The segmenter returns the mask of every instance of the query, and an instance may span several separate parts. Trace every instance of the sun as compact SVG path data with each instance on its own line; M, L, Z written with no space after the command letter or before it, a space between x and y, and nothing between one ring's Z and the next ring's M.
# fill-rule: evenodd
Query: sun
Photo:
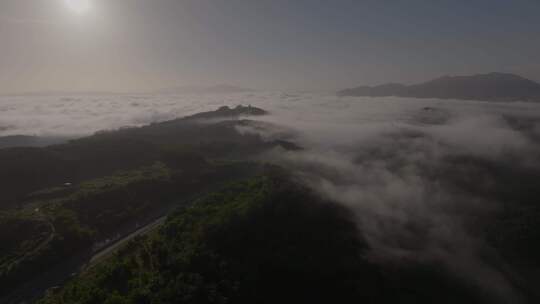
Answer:
M81 15L89 11L91 7L91 5L90 0L65 0L65 2L68 8L75 13Z

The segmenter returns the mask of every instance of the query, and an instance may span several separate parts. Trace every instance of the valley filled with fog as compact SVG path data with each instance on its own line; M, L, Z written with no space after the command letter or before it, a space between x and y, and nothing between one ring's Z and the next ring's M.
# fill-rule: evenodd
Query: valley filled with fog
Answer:
M272 116L264 118L286 125L292 125L308 134L310 130L323 129L327 132L353 130L361 125L363 130L350 139L355 140L377 133L384 128L387 130L411 127L417 129L436 125L440 135L448 140L452 141L450 133L464 131L468 128L498 130L496 137L506 136L500 132L514 130L504 121L504 117L520 117L532 123L530 131L534 134L540 133L538 124L534 124L535 118L540 117L540 107L537 103L514 102L483 102L452 100L403 98L391 97L374 98L364 97L337 97L333 94L286 93L278 92L256 92L232 94L135 95L60 95L0 96L0 137L13 135L78 137L90 135L96 131L112 130L124 127L139 126L173 119L204 111L213 110L221 106L250 105L261 107L271 112ZM480 139L469 132L462 132L468 134L462 140ZM439 126L452 126L453 131Z
M73 138L90 135L96 132L148 125L226 106L251 105L268 111L269 115L248 118L258 122L235 127L238 133L259 135L266 140L284 140L293 142L303 149L286 151L278 147L264 154L263 160L291 169L295 176L322 196L345 206L354 213L359 230L370 246L369 258L374 261L389 264L405 261L440 268L498 298L510 301L523 297L522 292L538 282L538 273L527 269L539 248L525 249L538 233L539 208L533 203L537 199L540 171L540 104L520 102L485 102L429 99L346 97L305 93L257 93L192 95L124 95L0 97L0 137L19 135L40 137Z

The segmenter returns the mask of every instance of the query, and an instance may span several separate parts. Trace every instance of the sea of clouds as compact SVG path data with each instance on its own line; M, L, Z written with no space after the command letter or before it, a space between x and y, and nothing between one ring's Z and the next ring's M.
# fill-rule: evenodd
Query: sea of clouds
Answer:
M404 128L430 128L430 132L453 145L473 145L473 152L479 152L483 147L500 149L499 143L504 142L505 147L509 144L513 146L527 144L515 138L516 133L502 120L501 116L516 117L534 120L540 116L540 105L532 103L502 103L447 100L395 98L347 98L316 94L290 94L278 92L260 93L184 95L116 95L16 96L0 96L0 136L17 135L56 136L86 136L98 131L116 129L127 126L139 126L172 119L214 109L226 105L250 104L264 108L274 114L268 119L282 125L291 126L304 132L307 140L317 141L324 136L324 144L332 146L376 135L381 131ZM540 124L536 123L530 131L540 136ZM487 136L482 131L494 132Z
M265 129L238 127L239 132L258 133L267 138L283 138L294 141L306 149L299 151L274 150L266 155L267 159L291 168L301 179L322 195L342 204L354 212L360 231L372 247L371 258L382 261L413 260L417 262L438 264L505 302L519 302L519 292L514 281L516 275L487 243L479 227L482 222L487 222L499 212L503 203L500 199L475 190L475 184L491 187L504 187L496 177L490 176L482 164L487 163L512 168L517 172L540 172L540 104L520 102L510 103L426 99L341 97L320 94L268 92L221 95L123 95L79 96L30 96L0 97L0 136L23 135L76 137L92 134L97 131L115 129L127 126L139 126L215 109L225 105L252 105L268 110L271 114L256 119L269 123Z

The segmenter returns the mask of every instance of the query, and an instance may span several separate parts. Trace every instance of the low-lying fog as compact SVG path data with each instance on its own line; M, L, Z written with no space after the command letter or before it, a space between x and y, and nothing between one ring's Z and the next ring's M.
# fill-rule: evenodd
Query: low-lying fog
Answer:
M0 97L0 135L77 136L90 134L98 130L148 124L217 108L223 105L251 104L272 112L269 116L256 118L280 126L263 131L244 127L238 132L261 132L268 137L284 136L306 148L300 152L273 151L266 157L292 169L315 190L350 208L355 214L361 231L373 249L370 255L374 260L391 261L409 261L437 264L506 301L519 299L513 272L486 241L484 229L507 202L509 197L499 193L500 187L514 187L500 182L535 176L540 170L540 104L524 103L499 103L447 100L392 98L343 98L327 95L268 93L250 93L230 95L138 96ZM510 188L507 193L521 190Z

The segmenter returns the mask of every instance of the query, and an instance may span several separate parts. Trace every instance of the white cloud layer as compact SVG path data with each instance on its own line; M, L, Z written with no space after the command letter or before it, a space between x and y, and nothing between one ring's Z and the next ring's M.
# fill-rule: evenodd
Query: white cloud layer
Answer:
M300 152L273 151L267 157L292 169L316 190L353 210L362 232L373 248L372 256L377 259L409 259L421 262L437 262L506 301L516 301L517 295L502 266L485 257L487 253L492 254L481 233L475 230L477 222L486 221L502 207L496 198L485 197L468 188L461 183L496 184L498 180L485 174L481 164L485 161L522 170L540 170L540 104L524 103L497 103L466 101L394 98L340 98L328 95L286 94L273 92L226 95L182 95L50 96L0 97L0 135L79 136L91 134L100 130L143 125L214 109L224 105L249 104L267 109L272 115L257 118L281 127L263 130L241 127L240 132L257 132L269 137L281 137L285 134L307 149Z

